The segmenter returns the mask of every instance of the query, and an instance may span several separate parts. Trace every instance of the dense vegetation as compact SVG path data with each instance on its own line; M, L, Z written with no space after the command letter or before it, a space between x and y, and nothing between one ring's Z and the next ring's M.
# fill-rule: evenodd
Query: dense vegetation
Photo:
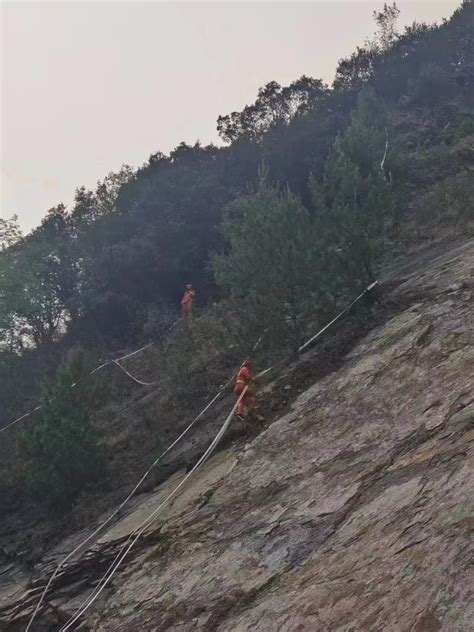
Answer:
M26 491L34 498L44 498L52 506L63 506L73 499L89 481L95 480L104 470L104 459L99 446L97 432L90 421L90 417L103 401L105 385L101 375L93 380L87 379L90 371L94 366L93 362L94 358L81 351L75 351L64 365L59 370L56 382L51 389L31 428L22 429L21 440L24 457L27 462L25 473Z
M93 392L65 405L64 380L75 364L58 370L72 348L80 347L101 354L157 338L174 318L185 283L192 282L198 291L200 316L190 328L182 328L171 341L160 343L166 358L160 362L175 384L170 396L198 397L222 379L222 370L249 349L263 328L269 331L260 353L267 357L292 353L307 332L330 315L372 277L382 259L408 243L449 230L467 230L474 220L472 171L474 163L474 6L465 0L449 21L433 26L416 23L399 34L396 25L399 10L393 4L374 15L378 30L371 40L338 65L333 87L304 76L285 87L271 81L259 91L256 102L240 111L218 118L218 132L225 143L223 147L180 144L170 155L155 152L142 167L109 174L94 190L78 189L71 210L61 204L49 210L39 228L22 237L15 218L0 221L0 426L5 424L49 388L46 408L10 453L27 464L21 476L36 493L69 476L72 484L58 490L58 500L71 499L103 466L103 455L96 449L87 420L97 403ZM50 438L65 455L66 462L48 452ZM84 470L80 449L90 454L89 475ZM49 464L36 476L41 461Z

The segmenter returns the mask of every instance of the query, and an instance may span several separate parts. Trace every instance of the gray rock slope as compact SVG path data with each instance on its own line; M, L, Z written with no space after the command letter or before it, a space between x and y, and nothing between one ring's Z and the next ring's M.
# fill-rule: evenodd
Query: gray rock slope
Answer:
M83 620L81 630L116 631L316 632L341 631L428 632L468 632L474 628L473 570L474 344L473 286L474 250L472 241L411 271L392 292L392 298L407 306L360 341L346 357L341 368L316 382L293 402L291 409L246 445L234 446L216 454L163 515L152 525ZM86 554L63 569L34 630L57 630L89 592L128 535L185 474L180 471L153 491L136 499L129 513L111 527ZM30 578L12 565L1 573L4 591L0 607L0 629L22 630L39 591L27 587ZM43 560L44 580L60 558L83 534L65 540Z

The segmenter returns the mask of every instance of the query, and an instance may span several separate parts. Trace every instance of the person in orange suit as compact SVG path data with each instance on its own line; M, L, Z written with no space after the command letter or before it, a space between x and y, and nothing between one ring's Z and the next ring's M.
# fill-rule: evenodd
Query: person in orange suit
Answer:
M248 387L244 395L240 401L237 408L237 417L243 421L246 412L253 407L256 395L254 385L253 367L251 359L247 359L243 364L237 375L234 389L234 393L238 398L246 387Z
M196 294L191 284L186 285L186 290L184 294L181 302L182 314L183 317L188 317L192 316L193 308L193 302L195 298Z

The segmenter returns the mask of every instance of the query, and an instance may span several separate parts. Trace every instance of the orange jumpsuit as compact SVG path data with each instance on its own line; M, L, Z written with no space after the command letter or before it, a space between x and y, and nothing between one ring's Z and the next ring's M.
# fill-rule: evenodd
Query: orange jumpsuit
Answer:
M192 289L187 289L183 297L181 302L182 312L183 317L186 317L192 315L193 306L193 302L196 295L195 291Z
M237 414L241 416L245 413L245 411L253 406L256 394L254 389L252 388L253 378L252 371L249 366L243 366L237 375L236 382L234 389L234 393L238 398L246 386L249 387L240 401L237 410Z

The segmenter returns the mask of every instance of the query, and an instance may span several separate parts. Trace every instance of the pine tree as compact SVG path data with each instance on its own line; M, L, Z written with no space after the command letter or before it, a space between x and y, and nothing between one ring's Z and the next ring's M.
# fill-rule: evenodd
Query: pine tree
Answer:
M70 504L86 486L96 480L104 471L104 458L98 442L98 435L90 420L91 413L103 401L104 388L98 376L88 377L92 364L90 355L82 351L75 351L65 365L59 369L56 381L34 423L26 427L23 433L22 442L28 464L26 470L25 480L27 488L34 498L50 505L64 507Z
M215 256L213 265L217 281L245 310L245 318L254 332L268 328L278 342L286 341L293 347L297 346L302 334L302 324L306 313L316 301L315 294L318 287L318 256L311 217L298 198L288 191L280 192L268 183L262 173L257 190L239 199L226 209L223 225L223 232L228 245L228 253Z
M313 194L313 207L320 241L326 252L326 258L331 261L333 277L337 277L342 288L366 284L373 276L375 262L382 251L387 228L393 220L394 210L394 200L389 179L388 130L387 116L382 104L372 91L365 91L359 96L357 108L345 133L337 138L331 155L327 163L323 181L319 184L314 178L311 183Z

